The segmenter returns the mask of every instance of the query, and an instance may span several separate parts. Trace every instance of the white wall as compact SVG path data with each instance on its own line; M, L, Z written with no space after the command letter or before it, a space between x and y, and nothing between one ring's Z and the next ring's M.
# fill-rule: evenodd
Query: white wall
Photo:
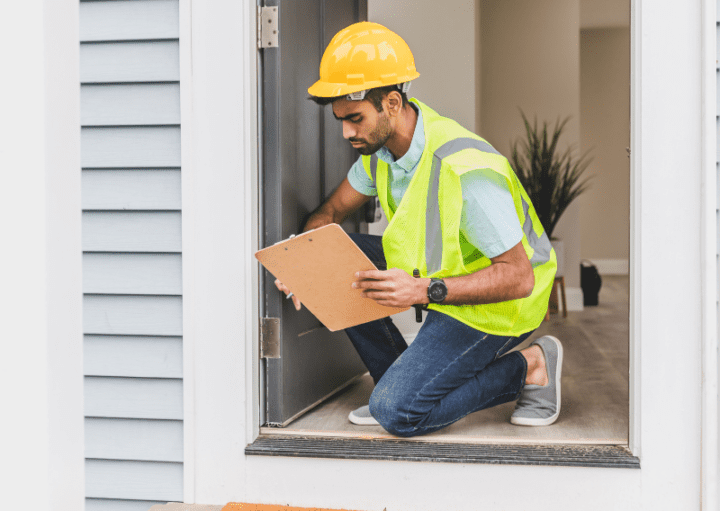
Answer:
M452 118L471 131L478 133L479 83L479 62L478 5L474 0L451 0L440 2L433 0L394 0L389 2L381 0L368 0L368 20L385 26L399 34L407 43L413 53L417 69L421 76L414 81L409 96L418 98L442 115ZM421 326L415 320L415 310L394 315L393 320L406 339L412 340ZM382 220L369 226L370 234L381 235L387 225L387 221L383 214Z
M578 0L481 0L482 98L480 107L481 127L480 134L508 158L511 154L511 142L524 135L524 129L519 109L532 121L536 115L539 122L547 121L553 125L557 118L571 117L560 143L565 147L579 143L580 85L580 62L579 39L580 6ZM576 201L564 213L552 236L564 240L566 286L579 289L579 266L582 235L579 217L580 205ZM572 298L578 293L568 290Z
M454 119L471 131L476 131L476 50L478 43L476 33L476 6L473 0L445 0L441 2L434 0L368 0L368 20L385 26L399 34L407 43L412 51L420 77L414 81L409 95L416 97L443 115Z
M630 37L629 28L613 28L609 29L589 29L581 31L581 151L592 150L593 160L586 173L593 176L589 189L580 199L581 203L582 255L583 259L628 260L630 228L629 213L630 187L630 162L627 152L630 142Z
M77 32L78 28L78 1L47 1L35 0L4 5L0 23L0 56L4 78L0 83L0 169L4 180L0 190L0 232L4 233L1 256L3 298L0 302L0 332L3 366L0 379L3 424L0 446L5 469L3 475L3 506L9 509L32 508L74 511L84 507L83 455L83 420L80 217L79 96Z
M582 29L629 27L630 21L630 0L580 0L580 21Z

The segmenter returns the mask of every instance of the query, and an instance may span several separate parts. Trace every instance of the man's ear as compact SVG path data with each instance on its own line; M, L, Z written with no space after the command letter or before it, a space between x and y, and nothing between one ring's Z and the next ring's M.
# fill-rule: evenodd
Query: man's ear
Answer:
M398 116L402 109L402 98L401 94L397 91L390 91L385 98L386 107L388 112L388 115L393 116Z

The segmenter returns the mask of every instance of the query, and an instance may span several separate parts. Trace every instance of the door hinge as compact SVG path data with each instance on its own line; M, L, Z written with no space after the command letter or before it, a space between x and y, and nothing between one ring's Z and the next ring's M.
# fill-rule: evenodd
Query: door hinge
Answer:
M258 24L257 29L257 40L259 49L266 48L278 47L279 43L278 6L270 7L258 7L258 11L257 20Z
M280 318L261 318L260 323L260 358L280 358Z

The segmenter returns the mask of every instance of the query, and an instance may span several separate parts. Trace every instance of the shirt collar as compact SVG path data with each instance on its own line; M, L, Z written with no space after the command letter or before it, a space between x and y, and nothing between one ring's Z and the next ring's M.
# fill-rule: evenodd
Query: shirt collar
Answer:
M396 161L390 151L384 146L377 151L377 157L388 164L394 163L401 168L407 173L411 172L417 165L422 155L425 144L425 136L423 122L422 111L417 107L417 121L410 147L406 154Z

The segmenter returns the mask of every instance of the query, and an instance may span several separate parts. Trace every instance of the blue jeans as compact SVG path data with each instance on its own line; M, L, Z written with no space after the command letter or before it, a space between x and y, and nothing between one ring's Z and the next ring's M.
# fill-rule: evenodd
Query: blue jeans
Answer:
M526 359L518 352L506 353L530 336L532 331L517 337L492 335L475 329L447 315L432 310L427 312L424 322L416 338L409 347L390 317L345 329L376 384L370 399L370 412L383 428L394 435L408 437L430 433L451 424L473 412L517 399L523 388L527 370ZM380 270L387 269L380 236L352 233L351 237Z

